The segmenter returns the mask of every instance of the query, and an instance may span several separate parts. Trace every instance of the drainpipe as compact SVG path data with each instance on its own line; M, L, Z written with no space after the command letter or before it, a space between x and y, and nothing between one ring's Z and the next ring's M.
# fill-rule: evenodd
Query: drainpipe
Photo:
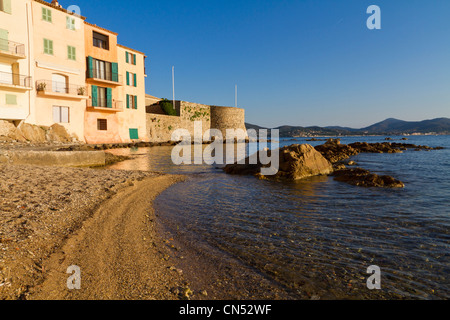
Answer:
M30 20L29 22L30 14L30 10L29 6L32 4L28 3L26 4L27 24L27 30L28 50L28 77L31 77L31 65L32 61L31 52L31 44L30 25ZM21 121L25 121L31 114L31 91L33 90L28 90L28 99L29 97L28 104L28 114L25 119Z

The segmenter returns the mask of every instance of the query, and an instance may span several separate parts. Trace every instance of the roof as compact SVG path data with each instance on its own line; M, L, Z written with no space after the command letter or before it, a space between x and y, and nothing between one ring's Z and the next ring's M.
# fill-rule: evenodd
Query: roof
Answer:
M130 50L134 52L145 56L146 57L147 57L146 54L137 50L124 46L120 44L117 44L117 46L127 50Z
M71 11L69 11L65 9L61 6L57 6L46 1L42 0L32 0L34 1L42 4L52 8L59 11L64 12L64 13L76 16L84 20L87 18L80 15L78 15Z
M118 34L118 33L111 31L107 29L85 21L85 24L93 27L107 32L117 36ZM36 1L38 0L34 0Z

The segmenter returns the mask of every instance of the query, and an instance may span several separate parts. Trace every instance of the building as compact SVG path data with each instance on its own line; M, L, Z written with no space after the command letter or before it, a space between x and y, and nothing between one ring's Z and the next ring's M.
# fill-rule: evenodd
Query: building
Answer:
M35 87L32 96L34 100L34 107L27 121L33 124L48 126L58 123L66 128L69 133L76 136L80 141L84 141L84 123L86 107L88 96L86 85L85 66L84 18L76 15L64 9L55 0L51 4L42 0L32 0L32 7L33 29L32 35L34 46L33 69L34 67Z
M117 33L87 22L85 18L66 10L55 0L49 2L42 0L0 0L0 120L9 120L17 126L22 122L49 127L56 123L65 127L69 133L81 141L89 143L116 143L136 141L147 141L145 87L145 53L117 44Z
M119 134L123 142L129 142L137 140L144 141L148 141L146 126L146 105L145 82L146 77L145 70L145 54L130 48L121 45L117 45L118 53L119 72L124 78L124 85L119 88L120 95L125 102L123 112L117 113L119 124Z
M123 86L123 78L119 73L118 64L117 33L105 29L89 23L85 21L85 44L86 66L86 79L89 97L85 117L85 137L87 143L118 143L122 142L119 131L119 124L118 113L123 112L124 108L124 102L119 87Z
M29 35L31 27L31 7L29 0L0 0L0 119L13 121L17 125L28 117L32 110L33 67L31 63L33 51Z

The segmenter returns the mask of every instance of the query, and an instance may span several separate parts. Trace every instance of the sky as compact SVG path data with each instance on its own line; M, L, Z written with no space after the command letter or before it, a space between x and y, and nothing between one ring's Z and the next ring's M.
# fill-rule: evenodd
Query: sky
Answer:
M343 126L362 128L388 118L415 121L450 116L450 0L275 0L142 0L138 1L100 0L59 0L63 6L78 5L87 21L119 33L118 43L143 52L148 56L146 64L148 76L146 84L147 93L158 97L172 99L172 66L175 67L175 99L211 105L235 106L235 85L238 85L238 106L246 109L246 122L267 127L286 125L311 126ZM372 4L381 8L381 30L368 30L366 22L371 15L366 10Z

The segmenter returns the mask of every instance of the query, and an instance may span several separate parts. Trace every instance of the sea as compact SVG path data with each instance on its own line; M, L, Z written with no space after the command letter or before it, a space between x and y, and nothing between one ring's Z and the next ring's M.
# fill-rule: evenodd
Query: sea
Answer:
M438 300L450 298L450 136L408 136L408 141L401 141L401 137L392 136L392 141L445 148L443 150L423 151L410 150L397 154L361 154L351 158L360 167L381 175L389 175L405 183L404 189L365 188L334 181L333 177L321 176L294 182L277 182L258 179L252 176L227 175L217 164L175 165L171 159L172 147L164 147L112 150L115 154L132 155L133 159L112 165L108 169L129 170L142 170L187 175L186 182L177 184L164 191L153 204L159 217L189 243L206 245L217 252L234 258L287 291L295 298L302 299L312 296L304 294L306 283L309 291L318 292L316 298L347 299L411 299ZM340 137L342 145L357 142L385 142L385 136ZM320 145L325 141L312 142L305 138L280 138L279 147L295 144ZM256 145L247 145L247 150L254 150ZM374 288L374 282L380 285Z

